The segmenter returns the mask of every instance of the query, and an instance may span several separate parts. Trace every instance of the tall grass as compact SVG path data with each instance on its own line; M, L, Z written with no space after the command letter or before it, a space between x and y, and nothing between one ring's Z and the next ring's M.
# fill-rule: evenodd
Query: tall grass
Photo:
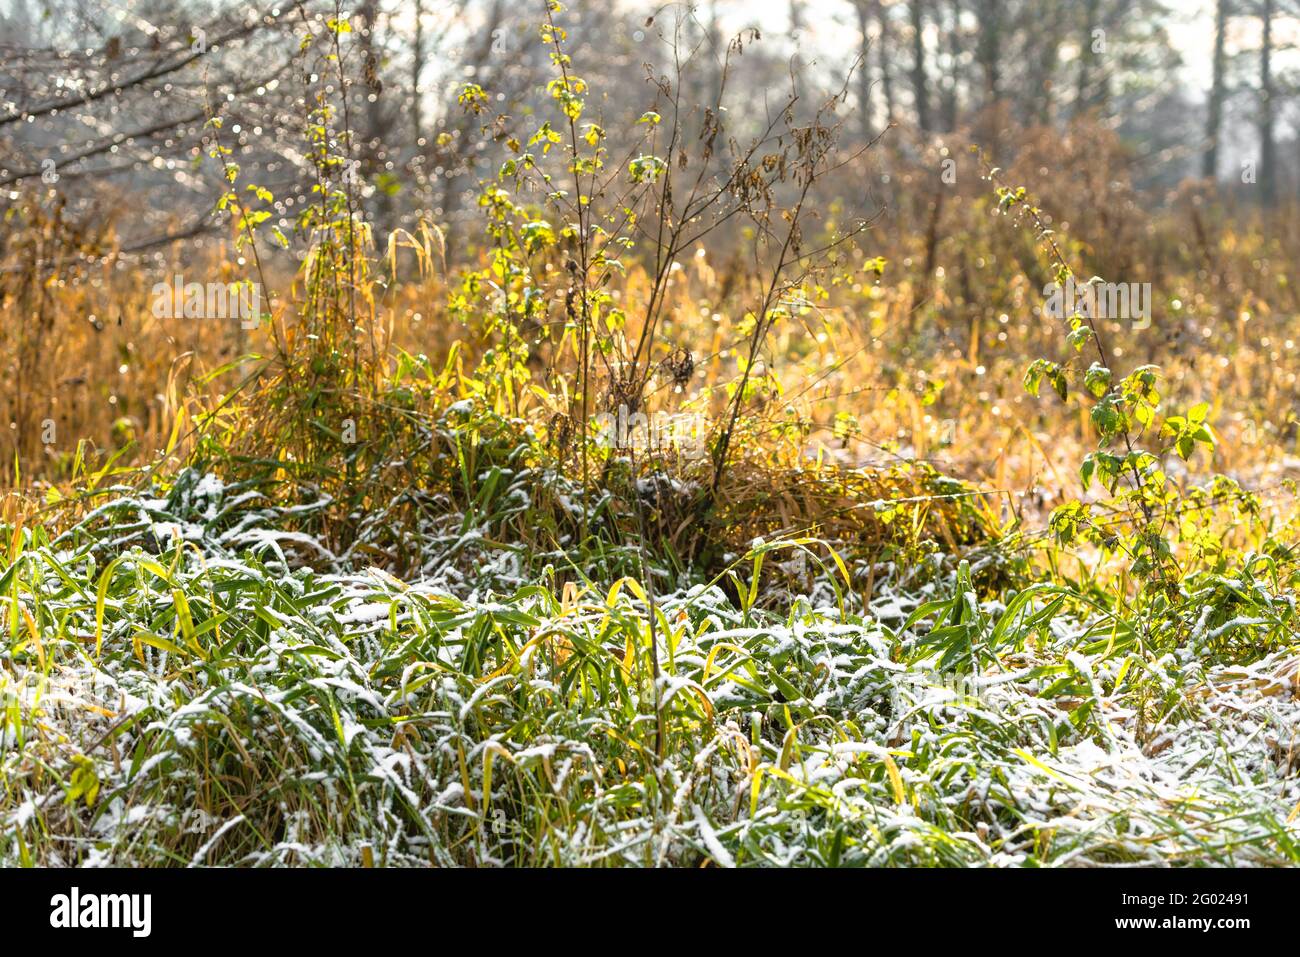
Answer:
M1296 241L1280 219L1229 217L1215 196L1191 190L1151 216L1125 186L1123 147L1092 129L1029 132L1007 178L1041 187L1045 150L1079 187L1047 193L1033 231L997 216L998 199L976 173L934 187L935 143L899 143L900 207L868 221L845 212L843 177L871 175L873 154L834 159L834 97L809 121L792 107L748 145L709 128L729 174L682 195L693 174L670 111L651 111L621 145L668 152L607 169L616 132L579 126L587 92L550 7L543 35L553 55L555 124L538 129L551 158L517 145L482 193L485 234L453 243L431 222L376 249L352 175L346 18L312 23L304 134L316 188L281 259L261 228L267 192L232 163L218 113L209 117L207 148L226 178L231 240L194 267L224 276L238 263L275 291L256 331L216 323L184 334L150 318L146 279L116 268L110 229L93 244L101 282L87 281L79 243L35 195L16 201L0 279L9 361L13 485L0 517L0 864L150 865L861 865L1280 864L1297 862L1297 521L1283 456L1294 450L1293 290L1281 269ZM1064 544L1047 521L1051 506L1075 497L1090 409L1022 395L1023 366L1056 344L1040 295L1054 268L1036 246L1054 224L1057 257L1154 284L1155 331L1105 326L1110 355L1164 366L1166 399L1176 406L1213 398L1219 477L1203 483L1204 460L1163 464L1169 505L1142 516L1170 534L1177 571L1150 589L1113 545L1135 520L1112 500L1088 500L1095 536ZM600 441L592 415L617 410L695 414L705 424L700 448ZM461 99L490 126L490 93L468 84ZM690 240L695 202L714 210L710 233ZM63 386L109 391L94 402L65 403ZM40 430L56 397L61 416L53 438ZM54 381L76 364L82 382Z
M289 567L281 557L298 543L265 510L241 511L241 493L208 477L189 479L167 498L123 499L113 508L148 516L138 542L170 529L174 543L129 544L106 563L98 536L26 534L0 580L7 603L1 859L18 864L644 865L865 864L1296 863L1293 725L1297 717L1294 606L1278 590L1277 565L1261 560L1230 579L1208 579L1188 598L1208 608L1229 591L1242 606L1228 622L1207 615L1191 637L1143 632L1082 586L1031 585L1004 602L977 600L966 567L929 588L927 602L885 589L864 609L832 561L812 593L780 614L756 608L755 576L764 562L786 561L816 543L759 546L733 567L742 594L729 599L717 580L683 588L664 581L652 606L637 580L557 582L558 567L533 568L514 550L480 543L478 588L448 576L406 583L377 570L324 574ZM663 742L656 754L650 618L658 637Z

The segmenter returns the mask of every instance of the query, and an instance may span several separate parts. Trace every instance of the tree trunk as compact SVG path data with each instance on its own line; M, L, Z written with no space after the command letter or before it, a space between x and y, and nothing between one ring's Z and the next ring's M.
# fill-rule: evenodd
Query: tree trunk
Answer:
M1082 37L1074 109L1076 115L1086 111L1093 103L1093 69L1096 64L1097 55L1094 49L1094 31L1098 28L1099 12L1099 0L1086 0L1084 7L1084 32Z
M874 113L871 88L871 76L869 68L869 54L871 46L871 10L866 0L855 0L854 4L859 30L859 58L857 80L857 95L860 135L864 143L870 142L874 135Z
M887 124L892 124L896 116L895 102L890 67L889 51L892 41L888 14L880 0L872 0L879 26L878 37L878 67L880 72L882 89L885 105L885 118Z
M910 0L909 11L913 36L913 61L911 73L918 127L922 132L930 132L931 126L930 105L925 60L924 31L924 7L923 0Z
M1265 204L1272 204L1276 198L1277 171L1276 166L1276 146L1274 125L1275 113L1274 90L1272 72L1272 60L1273 46L1272 23L1275 6L1274 0L1263 0L1261 16L1262 26L1260 69L1260 99L1259 130L1260 150L1258 176L1262 187L1261 198Z
M1056 25L1065 13L1061 0L1054 0L1045 6L1044 17L1027 39L1026 53L1030 62L1026 109L1035 122L1041 125L1050 125L1053 120L1055 102L1053 85L1058 66L1061 37Z
M1206 133L1206 144L1202 159L1202 176L1209 179L1217 178L1219 140L1221 132L1226 85L1225 79L1226 57L1225 44L1228 13L1228 0L1216 0L1215 35L1212 69L1212 86L1209 94Z
M414 0L414 10L415 24L412 51L412 67L411 80L412 144L420 151L419 141L423 133L421 93L421 80L424 67L423 5L422 0Z
M977 57L984 74L985 94L985 105L997 105L1001 100L1002 95L1001 84L1001 17L1000 0L979 0L979 13L980 31L977 46Z
M354 129L352 135L360 139L359 143L349 144L353 155L360 160L366 176L371 180L385 172L392 125L392 119L383 107L380 53L381 47L377 39L379 15L377 0L368 0L357 9L358 17L363 25L360 36L360 43L363 59L360 65L361 77L366 93L362 98L364 105L363 117L353 119L360 128ZM393 226L394 212L392 197L385 189L375 191L373 202L376 242Z
M961 0L950 0L948 8L947 37L946 50L949 60L948 72L941 95L942 126L944 130L950 132L956 129L958 113L959 75L959 61L961 53Z
M790 0L789 7L789 36L794 49L791 59L792 69L796 76L801 76L805 62L801 54L800 46L801 36L804 24L803 11L800 0Z

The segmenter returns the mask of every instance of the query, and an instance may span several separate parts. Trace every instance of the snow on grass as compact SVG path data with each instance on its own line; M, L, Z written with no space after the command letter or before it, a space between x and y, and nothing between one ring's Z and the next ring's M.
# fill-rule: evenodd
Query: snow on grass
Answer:
M796 599L787 613L738 608L716 583L687 582L655 597L653 612L635 588L598 583L566 596L528 584L514 552L474 551L473 564L430 562L436 573L404 580L377 569L298 567L277 543L299 540L273 527L283 516L245 497L239 513L224 506L239 493L204 475L166 501L123 500L100 516L147 512L139 525L30 546L0 571L6 640L0 665L0 864L211 865L391 864L694 865L1068 865L1126 863L1282 864L1300 861L1295 731L1300 725L1300 653L1288 624L1289 597L1262 589L1252 610L1184 621L1196 644L1127 632L1091 599L1057 590L981 602L962 576L911 595L879 589L870 609ZM157 529L162 522L197 524L202 534L160 542ZM661 682L653 681L651 616ZM1060 593L1067 597L1049 618L1038 616Z

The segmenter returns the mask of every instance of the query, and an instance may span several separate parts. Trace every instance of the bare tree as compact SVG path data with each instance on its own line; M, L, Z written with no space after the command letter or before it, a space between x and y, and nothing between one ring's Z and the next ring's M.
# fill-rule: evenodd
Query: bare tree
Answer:
M413 0L414 30L412 40L411 73L411 98L412 142L418 145L423 136L422 95L421 82L425 64L424 11L423 0Z
M878 48L877 61L885 107L886 124L892 124L896 117L896 108L890 64L890 54L893 44L889 12L883 0L871 0L878 25Z
M1273 45L1273 20L1275 12L1275 0L1262 0L1259 10L1261 29L1258 124L1260 156L1261 198L1266 205L1271 205L1276 198L1277 191L1276 138L1275 132L1276 94L1272 69Z
M912 32L912 63L911 76L916 114L917 124L921 131L926 132L932 130L932 124L926 67L924 30L925 24L925 0L911 0L908 8Z
M1226 35L1229 16L1229 0L1217 0L1215 10L1215 34L1212 67L1212 85L1208 95L1207 106L1206 142L1202 157L1202 176L1211 179L1217 177L1218 159L1218 149L1222 126L1224 102L1226 98Z
M864 141L870 139L874 132L874 109L872 99L872 75L868 65L872 44L872 36L871 29L873 21L871 0L851 0L856 15L859 37L859 67L857 75L857 107L859 123L859 135Z
M963 53L962 46L962 0L950 0L946 6L947 16L944 33L944 47L948 62L948 70L942 81L940 100L941 123L944 131L953 131L957 125L961 62Z
M1033 19L1026 25L1024 43L1026 73L1024 89L1026 114L1039 124L1052 123L1054 110L1054 83L1058 70L1062 36L1058 26L1067 13L1063 0L1041 0L1043 16Z
M985 105L995 105L1000 103L1002 95L1002 49L1003 19L1002 0L977 0L977 11L980 27L977 49L977 58L984 75Z
M1100 0L1084 0L1083 9L1083 33L1081 39L1074 108L1076 114L1083 112L1094 104L1095 70L1098 58L1097 45L1094 39L1096 31L1100 29Z

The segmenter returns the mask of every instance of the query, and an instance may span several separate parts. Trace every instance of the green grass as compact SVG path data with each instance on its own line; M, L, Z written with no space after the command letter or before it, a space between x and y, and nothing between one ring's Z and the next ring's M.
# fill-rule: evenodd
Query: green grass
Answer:
M164 495L118 497L54 543L40 530L22 532L22 550L0 566L0 602L6 627L0 670L0 864L205 865L876 865L1283 864L1300 862L1293 730L1299 721L1293 603L1279 562L1258 556L1233 573L1189 579L1179 599L1117 614L1095 587L1058 580L980 600L965 564L906 594L886 582L863 610L856 586L866 571L851 560L840 567L817 542L760 544L723 578L705 582L653 568L654 596L633 578L588 582L545 557L534 566L478 537L458 571L404 580L362 565L326 573L291 565L304 544L285 514L237 488L187 475ZM810 593L761 609L754 576L802 551L826 570Z

